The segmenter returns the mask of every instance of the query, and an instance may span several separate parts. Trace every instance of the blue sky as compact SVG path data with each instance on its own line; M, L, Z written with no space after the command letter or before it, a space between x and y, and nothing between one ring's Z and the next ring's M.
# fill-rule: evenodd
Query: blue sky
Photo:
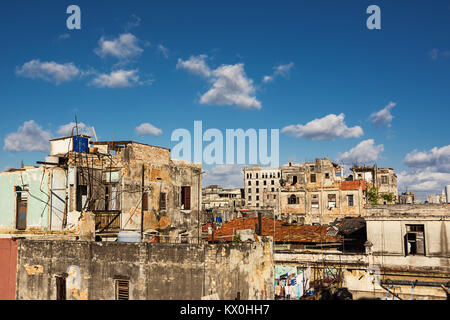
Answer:
M94 127L100 140L112 139L113 127L115 140L132 140L172 148L176 143L170 140L171 132L178 128L193 129L193 120L202 120L204 128L280 129L280 162L309 160L325 156L344 163L377 161L378 166L394 167L399 176L400 192L406 187L421 194L440 191L445 184L450 184L450 144L448 131L450 112L450 2L443 0L425 1L215 1L130 1L1 1L0 6L0 38L2 42L0 73L0 105L2 109L0 137L3 144L0 159L0 169L20 166L21 159L27 164L34 164L48 154L42 141L49 137L57 137L76 114L80 123ZM210 171L207 181L231 186L240 181L239 167L213 168L205 166ZM366 8L373 3L381 7L381 30L368 30ZM68 30L66 8L75 3L81 8L81 30ZM225 88L214 88L225 82Z

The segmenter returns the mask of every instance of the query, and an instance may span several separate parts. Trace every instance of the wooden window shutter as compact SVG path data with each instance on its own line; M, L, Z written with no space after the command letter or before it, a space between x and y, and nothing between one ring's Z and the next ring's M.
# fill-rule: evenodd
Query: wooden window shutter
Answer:
M184 196L184 202L185 206L184 209L186 210L190 210L191 208L191 188L192 187L188 186L183 188L185 189Z

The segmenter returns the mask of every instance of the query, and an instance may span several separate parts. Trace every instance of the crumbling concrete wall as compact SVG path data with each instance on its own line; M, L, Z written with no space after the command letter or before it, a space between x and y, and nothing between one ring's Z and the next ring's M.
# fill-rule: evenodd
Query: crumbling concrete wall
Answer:
M199 299L203 296L217 293L220 299L229 300L235 299L239 291L241 299L271 299L273 295L273 262L271 242L207 245L146 243L92 242L74 241L43 241L21 240L18 247L17 284L17 299L56 299L57 295L56 276L66 276L66 299L115 300L115 279L129 279L129 298L134 300L155 299Z

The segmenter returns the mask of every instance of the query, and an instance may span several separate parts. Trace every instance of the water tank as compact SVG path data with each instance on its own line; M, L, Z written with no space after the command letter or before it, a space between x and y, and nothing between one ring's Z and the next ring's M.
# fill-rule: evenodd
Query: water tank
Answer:
M445 187L446 201L448 203L450 203L450 185L448 185Z
M120 231L117 237L117 242L141 242L141 236L139 232L131 231Z

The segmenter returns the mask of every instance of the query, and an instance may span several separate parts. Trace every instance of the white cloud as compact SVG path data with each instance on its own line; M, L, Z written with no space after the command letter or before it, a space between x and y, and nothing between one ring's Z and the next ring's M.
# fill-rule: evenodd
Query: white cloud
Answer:
M152 135L157 136L162 134L162 130L156 127L149 123L143 123L137 127L136 128L136 132L140 135Z
M420 191L430 193L441 193L445 186L450 184L450 173L439 172L435 172L427 168L425 169L421 169L410 171L403 171L397 174L398 178L398 187L400 192L406 189L406 188L410 191Z
M91 84L92 84L98 87L109 88L119 88L130 87L134 85L143 84L139 80L138 70L125 70L121 69L116 71L112 71L110 74L100 74L92 80Z
M111 56L120 60L123 62L127 61L140 55L144 50L139 46L137 37L130 33L121 34L118 38L111 40L106 40L103 36L99 41L99 47L94 50L96 54L103 58L109 56Z
M209 170L203 175L203 179L202 184L205 187L211 185L219 185L225 188L242 188L244 182L243 169L244 165L217 165Z
M51 138L51 133L42 129L41 126L37 125L34 120L30 120L25 122L16 132L8 134L5 138L4 143L4 150L16 152L27 151L36 151L45 152L49 151L49 141Z
M388 102L390 103L387 105L382 109L378 111L371 114L370 119L372 119L372 123L376 125L385 125L390 128L393 117L391 113L390 113L392 108L396 107L396 103L392 102Z
M16 74L23 77L35 79L39 79L57 84L70 81L74 79L81 74L80 70L72 63L60 64L52 61L50 62L42 62L36 59L25 63L23 66L16 68Z
M450 145L439 148L435 147L428 151L422 151L414 150L406 155L403 162L412 169L409 171L402 171L398 176L399 190L407 189L413 191L440 193L444 187L446 185L450 184Z
M431 151L425 152L419 151L416 149L406 155L404 161L405 164L412 168L421 169L427 168L432 171L450 173L450 145L439 148L435 147L430 150Z
M70 123L63 125L62 125L58 128L57 133L60 136L70 136L77 133L77 129L75 128L76 124L75 122L70 122ZM78 123L78 134L87 135L92 137L93 136L93 132L92 127L89 126L81 122L82 123Z
M165 47L161 44L160 43L157 47L157 50L167 59L168 57L169 49Z
M233 65L223 65L213 71L212 88L202 95L199 102L203 104L224 105L236 105L239 107L246 109L261 109L261 104L254 95L255 93L255 89L253 85L253 81L246 76L243 64L237 64Z
M288 64L275 66L273 74L269 76L267 75L263 77L263 81L264 83L268 83L274 81L275 78L279 76L287 77L289 75L290 71L294 66L294 64L295 63L291 62Z
M302 137L309 138L313 140L332 140L337 137L348 138L357 138L363 136L363 129L359 126L351 127L347 127L344 120L345 115L342 112L340 115L330 114L322 118L313 120L304 125L299 124L286 126L282 129L282 133L286 133L291 134L297 137Z
M176 68L179 69L184 69L188 71L189 73L200 76L207 77L211 76L212 72L210 68L208 66L205 61L207 59L207 55L200 55L198 56L191 56L188 60L184 61L182 59L178 59L178 62Z
M383 152L384 148L383 144L375 145L374 139L368 139L361 142L355 147L344 153L339 155L336 160L338 162L342 164L350 166L356 164L369 164L377 160L381 152Z
M246 109L261 109L261 102L255 98L255 88L253 84L253 80L248 78L244 70L244 64L227 65L223 65L215 69L211 69L206 62L207 55L200 55L198 56L191 56L186 62L178 58L177 69L184 69L193 74L207 78L212 85L210 89L200 97L200 104L221 105L234 105Z

